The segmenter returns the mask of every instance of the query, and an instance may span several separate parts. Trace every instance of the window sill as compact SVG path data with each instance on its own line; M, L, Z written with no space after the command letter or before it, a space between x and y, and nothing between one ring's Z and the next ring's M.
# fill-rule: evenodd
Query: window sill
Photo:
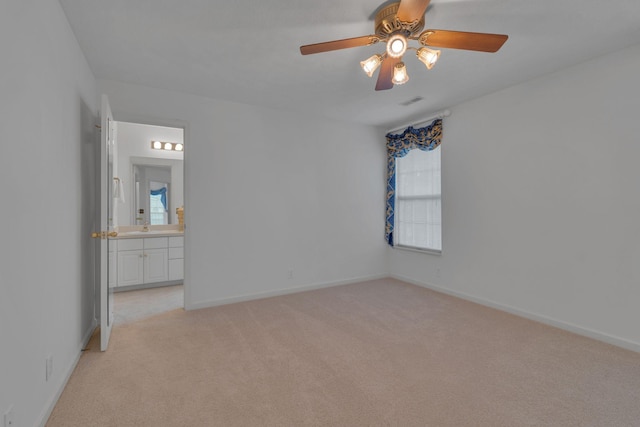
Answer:
M442 254L442 250L426 249L409 246L396 245L391 248L396 249L404 251L416 252L424 254L435 255L441 256Z

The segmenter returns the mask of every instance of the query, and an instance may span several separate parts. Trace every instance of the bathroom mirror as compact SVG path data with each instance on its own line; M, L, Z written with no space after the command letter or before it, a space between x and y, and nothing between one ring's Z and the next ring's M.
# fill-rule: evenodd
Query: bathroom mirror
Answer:
M132 186L132 203L129 210L130 224L124 224L122 220L120 225L143 225L145 222L150 225L173 224L178 224L176 209L183 205L182 160L131 157L131 172L130 179Z
M139 164L134 163L132 166L133 173L132 178L134 186L134 203L135 225L143 225L145 222L150 225L159 225L170 224L171 217L170 212L175 209L171 202L171 166L163 166Z
M146 125L136 123L118 122L117 132L118 142L116 157L117 165L113 172L122 186L115 203L114 226L126 226L163 224L179 224L176 209L184 205L184 194L183 152L163 149L154 149L152 141L169 141L173 143L183 143L183 129Z

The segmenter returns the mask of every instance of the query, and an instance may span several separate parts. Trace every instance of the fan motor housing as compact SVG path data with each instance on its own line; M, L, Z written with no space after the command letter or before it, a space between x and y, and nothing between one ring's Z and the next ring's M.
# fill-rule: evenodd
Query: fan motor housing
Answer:
M400 3L400 1L389 5L383 8L376 14L375 21L375 34L385 39L392 34L397 33L401 33L407 37L417 37L424 27L425 24L423 15L419 21L405 22L398 20L396 16Z

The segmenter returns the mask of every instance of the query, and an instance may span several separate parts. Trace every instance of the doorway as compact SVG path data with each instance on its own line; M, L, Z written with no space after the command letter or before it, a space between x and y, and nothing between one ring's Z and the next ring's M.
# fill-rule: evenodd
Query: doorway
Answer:
M117 232L117 236L110 240L109 266L111 271L109 285L114 291L114 325L123 324L184 307L184 169L185 127L167 126L136 121L115 121L116 145L113 151L112 173L115 188L110 218L111 228Z

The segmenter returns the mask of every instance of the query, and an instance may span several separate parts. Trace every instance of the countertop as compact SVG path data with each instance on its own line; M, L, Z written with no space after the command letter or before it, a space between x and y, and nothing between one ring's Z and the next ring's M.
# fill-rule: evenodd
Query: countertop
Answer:
M149 226L149 231L143 231L143 226L127 226L119 227L115 230L118 233L116 237L111 237L111 239L124 239L141 238L164 237L178 237L184 235L184 231L176 225L159 225L157 226Z

